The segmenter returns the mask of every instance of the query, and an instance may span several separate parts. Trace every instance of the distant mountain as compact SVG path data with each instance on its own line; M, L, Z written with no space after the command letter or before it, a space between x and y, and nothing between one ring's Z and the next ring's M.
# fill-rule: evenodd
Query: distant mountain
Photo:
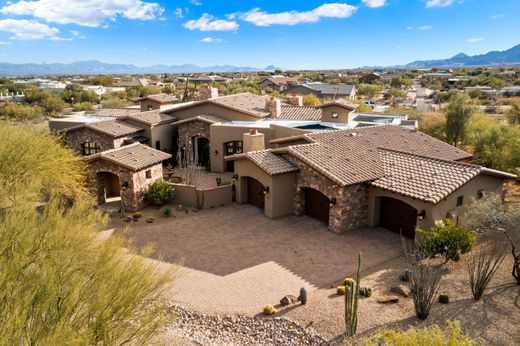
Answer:
M0 63L0 75L21 76L37 76L60 75L81 75L104 74L137 74L160 73L208 73L243 72L272 71L280 68L271 65L264 68L246 67L242 67L230 65L220 65L201 67L192 64L174 65L156 65L145 67L140 67L129 64L111 64L105 63L95 60L79 61L66 64L61 63L39 64L30 63L24 64Z
M400 67L411 68L420 68L443 67L467 67L482 66L505 65L520 65L520 44L505 51L492 51L481 55L469 56L463 53L460 53L448 59L436 60L415 61Z

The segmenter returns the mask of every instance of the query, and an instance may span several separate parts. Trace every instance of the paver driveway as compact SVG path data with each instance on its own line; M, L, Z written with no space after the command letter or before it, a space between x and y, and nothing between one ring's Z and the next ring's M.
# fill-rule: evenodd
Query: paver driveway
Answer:
M305 287L309 290L331 286L347 275L351 275L355 272L358 252L363 253L363 267L366 272L373 266L402 254L400 236L383 229L363 229L339 235L328 231L325 225L311 218L291 216L275 220L265 218L260 210L248 205L233 205L189 214L177 214L176 218L167 219L161 218L151 225L141 222L132 226L128 234L137 246L153 243L155 250L154 256L166 262L182 261L185 267L168 295L171 300L204 310L238 312L258 312L265 304L275 304L286 294L298 295L299 288Z

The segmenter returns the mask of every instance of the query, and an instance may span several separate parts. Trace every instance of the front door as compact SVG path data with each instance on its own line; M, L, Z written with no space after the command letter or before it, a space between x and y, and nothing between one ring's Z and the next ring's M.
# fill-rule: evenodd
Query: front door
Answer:
M248 203L257 207L264 211L265 203L264 186L254 178L248 177L247 180Z
M406 203L396 199L388 197L381 197L380 214L380 226L397 233L402 234L405 238L415 239L415 232L417 217L417 210Z
M209 165L209 142L208 138L203 137L199 137L198 139L197 137L197 154L198 160L197 164L200 166L204 166L205 167Z

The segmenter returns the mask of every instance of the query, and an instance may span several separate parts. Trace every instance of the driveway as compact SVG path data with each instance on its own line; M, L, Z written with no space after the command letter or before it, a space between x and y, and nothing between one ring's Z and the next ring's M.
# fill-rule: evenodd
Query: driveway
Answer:
M353 275L356 269L358 251L363 254L363 270L368 273L370 268L401 255L401 242L399 236L387 230L366 228L340 235L328 231L325 225L311 218L291 216L275 220L267 219L260 210L250 205L234 205L225 207L188 213L175 212L176 217L168 219L157 217L154 224L146 224L143 219L150 215L156 216L157 210L144 210L142 220L131 225L127 236L133 239L135 246L154 244L154 257L168 263L182 262L184 266L180 276L174 281L174 288L167 293L167 298L190 307L205 311L255 313L267 304L277 304L282 297L288 294L298 295L300 288L305 287L309 292L318 288L328 288L336 284L346 276Z

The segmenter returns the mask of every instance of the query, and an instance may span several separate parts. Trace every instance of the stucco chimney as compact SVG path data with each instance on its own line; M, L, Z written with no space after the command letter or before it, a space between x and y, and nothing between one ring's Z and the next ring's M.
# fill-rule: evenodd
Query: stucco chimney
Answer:
M244 153L252 151L256 151L265 149L265 137L263 133L259 133L255 130L257 129L253 129L248 133L244 133L243 136L243 149Z
M199 88L199 100L202 101L215 98L219 96L218 93L218 89L210 86L211 85L204 85Z
M303 105L303 97L298 95L292 95L288 97L287 102L292 105L302 107Z
M271 117L276 118L280 117L281 111L281 101L278 99L272 96L268 96L266 99L266 104L265 109L270 113Z

